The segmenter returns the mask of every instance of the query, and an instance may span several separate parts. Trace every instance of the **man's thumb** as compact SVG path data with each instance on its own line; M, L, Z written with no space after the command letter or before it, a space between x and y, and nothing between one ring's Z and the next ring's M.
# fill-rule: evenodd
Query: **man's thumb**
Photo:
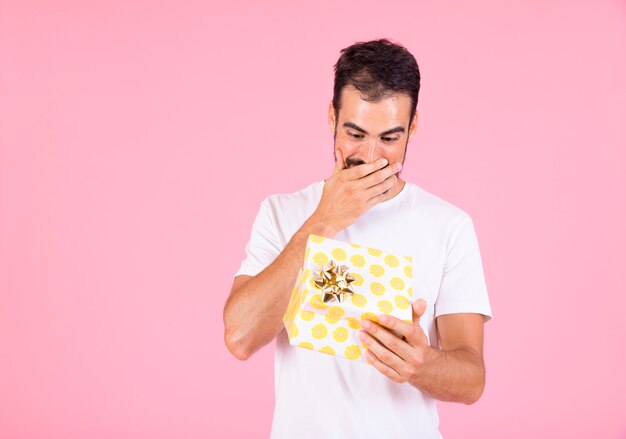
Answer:
M342 151L338 148L336 148L335 151L335 155L336 161L333 173L334 174L340 170L344 169L345 165Z
M412 305L413 315L413 322L414 324L418 324L422 315L423 315L427 307L427 304L425 300L420 298L415 301Z

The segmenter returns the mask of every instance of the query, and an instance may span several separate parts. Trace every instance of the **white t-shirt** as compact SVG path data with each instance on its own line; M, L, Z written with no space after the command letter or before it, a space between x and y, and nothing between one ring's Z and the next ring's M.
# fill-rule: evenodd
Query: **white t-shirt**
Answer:
M290 345L284 328L277 336L274 363L275 405L271 439L336 438L410 438L433 439L442 437L438 429L439 419L435 401L408 383L394 383L371 365ZM443 314L460 313L483 313L486 322L492 317L477 239L471 218L466 212L410 182L405 182L401 191L394 197L370 208L351 225L336 234L335 239L381 249L398 254L413 256L413 299L426 299L427 309L420 322L432 346L439 347L435 318ZM295 233L318 206L325 181L320 180L294 193L270 195L261 202L246 249L246 257L235 275L256 275L273 262Z

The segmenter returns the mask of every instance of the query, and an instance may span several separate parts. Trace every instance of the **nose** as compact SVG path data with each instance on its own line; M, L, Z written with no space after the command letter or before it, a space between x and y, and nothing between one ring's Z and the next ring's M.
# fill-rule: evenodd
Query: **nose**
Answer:
M372 138L363 144L364 153L365 157L364 159L366 163L371 163L380 158L379 148L377 148L378 144L378 139Z

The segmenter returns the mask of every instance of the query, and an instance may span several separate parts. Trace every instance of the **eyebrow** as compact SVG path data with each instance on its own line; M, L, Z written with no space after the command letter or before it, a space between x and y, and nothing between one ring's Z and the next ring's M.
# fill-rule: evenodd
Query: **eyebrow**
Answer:
M383 136L391 134L398 132L405 132L405 128L401 126L398 126L380 133L380 136ZM351 122L344 122L343 125L345 127L351 128L360 132L364 134L369 134L366 130Z

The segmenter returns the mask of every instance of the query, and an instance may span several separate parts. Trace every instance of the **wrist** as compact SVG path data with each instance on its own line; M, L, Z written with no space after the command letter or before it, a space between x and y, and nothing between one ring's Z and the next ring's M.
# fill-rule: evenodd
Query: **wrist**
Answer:
M438 357L442 354L442 351L431 346L428 345L422 348L422 356L421 354L422 361L421 363L410 380L410 383L417 388L421 390L422 384L429 369L433 361L437 361Z
M338 231L333 227L319 218L313 215L308 218L300 229L300 231L304 233L308 236L308 234L314 234L330 238L334 238Z

